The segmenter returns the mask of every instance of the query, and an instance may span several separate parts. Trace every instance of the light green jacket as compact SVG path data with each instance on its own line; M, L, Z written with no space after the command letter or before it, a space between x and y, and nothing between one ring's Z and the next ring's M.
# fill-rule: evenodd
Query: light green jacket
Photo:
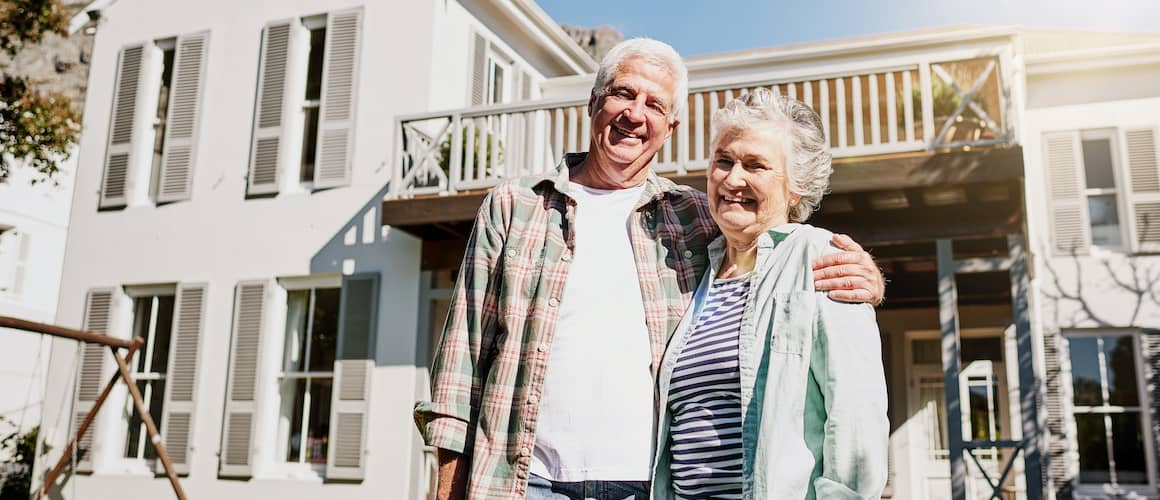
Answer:
M837 302L814 290L811 263L817 256L834 251L829 231L802 224L785 224L763 235L759 241L758 256L740 329L740 366L744 464L744 499L831 499L878 498L886 482L888 443L887 396L878 330L872 306ZM725 253L723 236L710 245L709 265L693 303L669 342L658 376L660 411L653 479L653 498L674 499L670 469L668 393L673 368L691 332L693 322L710 281L716 275Z

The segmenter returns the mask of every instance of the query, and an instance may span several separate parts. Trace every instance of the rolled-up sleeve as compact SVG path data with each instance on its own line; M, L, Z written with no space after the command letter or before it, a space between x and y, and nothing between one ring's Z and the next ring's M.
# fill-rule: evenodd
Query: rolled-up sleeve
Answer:
M481 358L483 339L496 328L498 280L502 274L497 269L503 245L503 234L495 228L503 226L503 210L494 190L485 199L476 218L454 288L450 310L432 365L431 400L418 402L414 409L414 420L427 445L462 453L468 449L472 425L473 406L478 401L483 375L478 368L487 364Z
M867 304L852 304L836 302L818 292L816 334L810 362L811 371L819 383L824 400L826 418L823 446L823 472L814 484L818 498L878 498L886 485L889 426L887 412L887 394L879 333L873 308Z

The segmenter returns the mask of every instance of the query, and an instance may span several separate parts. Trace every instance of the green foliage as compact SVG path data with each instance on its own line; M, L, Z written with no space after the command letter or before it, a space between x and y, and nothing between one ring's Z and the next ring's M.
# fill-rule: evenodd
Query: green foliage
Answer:
M0 0L0 49L12 56L27 44L39 43L47 33L52 33L67 36L68 15L57 0Z
M38 89L35 82L28 77L11 73L9 65L0 67L0 175L0 182L6 180L13 165L24 165L33 169L38 173L32 182L55 181L60 171L59 164L78 141L80 132L80 116L70 98L60 93L47 93ZM40 42L50 33L67 36L68 16L57 0L0 0L0 48L8 60L14 59L21 49Z
M0 180L6 179L14 160L36 170L41 175L33 179L34 183L46 180L54 180L59 171L59 161L67 156L70 150L80 137L80 116L75 110L70 99L60 94L47 94L39 92L24 78L5 75L0 87L0 148L4 153L0 158Z
M22 434L17 430L0 439L0 449L6 454L10 454L10 458L6 459L3 464L8 467L15 465L22 468L16 469L6 477L0 489L0 500L27 500L30 490L33 464L35 458L39 427L35 427L26 433Z

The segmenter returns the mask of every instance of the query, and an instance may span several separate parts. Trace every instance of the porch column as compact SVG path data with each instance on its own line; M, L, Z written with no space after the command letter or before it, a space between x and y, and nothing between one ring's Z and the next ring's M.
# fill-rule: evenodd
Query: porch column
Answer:
M951 239L939 239L937 243L937 261L939 285L939 311L941 330L942 362L946 399L947 436L951 478L952 500L966 500L966 470L963 453L962 411L959 378L960 371L959 342L959 327L957 305L957 289L955 281L956 264L954 260Z
M1027 499L1036 499L1043 498L1043 477L1040 428L1038 416L1038 396L1039 384L1035 372L1031 330L1030 325L1030 304L1026 248L1023 236L1018 234L1008 235L1009 254L1011 261L1010 274L1013 317L1015 327L1019 374L1020 408L1024 457L1024 472L1026 479Z

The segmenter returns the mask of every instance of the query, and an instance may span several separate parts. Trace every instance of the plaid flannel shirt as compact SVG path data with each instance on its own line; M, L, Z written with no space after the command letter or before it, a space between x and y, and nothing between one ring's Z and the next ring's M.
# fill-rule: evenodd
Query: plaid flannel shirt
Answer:
M575 240L575 201L568 196L570 172L581 164L585 154L569 154L553 173L502 182L486 197L477 216L456 283L448 319L432 370L432 400L416 404L415 420L428 445L458 452L471 464L466 498L522 498L526 492L543 380ZM707 265L707 246L719 233L709 214L705 194L650 173L640 200L630 217L630 232L650 340L654 375L659 367L666 342L683 315Z

